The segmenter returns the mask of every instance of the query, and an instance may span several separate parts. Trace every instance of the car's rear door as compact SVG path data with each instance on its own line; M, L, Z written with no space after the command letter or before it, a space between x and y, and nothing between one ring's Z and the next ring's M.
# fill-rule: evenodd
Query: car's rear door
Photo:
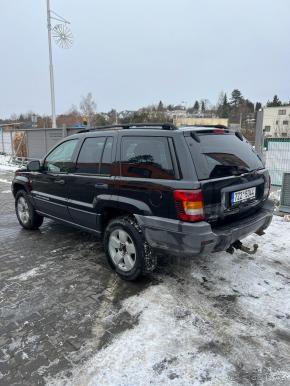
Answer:
M99 227L98 222L100 210L100 206L112 195L114 187L114 177L112 171L113 166L112 159L114 140L114 135L97 135L91 136L84 139L77 158L75 168L69 176L69 184L68 207L69 212L72 219L75 223L89 229L98 230Z
M71 220L67 208L68 184L68 174L73 166L73 162L78 146L78 138L73 139L69 139L55 147L45 158L41 172L31 173L31 181L32 189L31 193L34 200L36 209L45 214L58 218L66 220Z
M197 130L192 133L185 132L186 141L189 147L203 194L205 209L205 214L208 221L216 221L229 219L234 215L243 216L259 207L259 206L266 197L269 189L269 176L261 160L252 147L241 135L227 130L218 129L216 130Z

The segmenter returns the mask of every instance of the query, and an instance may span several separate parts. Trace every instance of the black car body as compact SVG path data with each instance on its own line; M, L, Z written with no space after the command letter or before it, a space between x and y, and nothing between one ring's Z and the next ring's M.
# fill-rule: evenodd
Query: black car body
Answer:
M270 224L273 212L273 204L268 198L270 186L269 175L262 162L249 143L242 136L223 127L187 127L178 129L171 125L137 125L110 127L84 131L66 138L51 150L45 158L38 164L33 161L26 170L17 170L12 187L14 197L20 191L25 191L29 202L37 216L49 217L97 234L103 236L106 228L113 219L124 217L131 218L147 244L153 252L165 252L190 256L225 250L235 242L254 232L261 234Z

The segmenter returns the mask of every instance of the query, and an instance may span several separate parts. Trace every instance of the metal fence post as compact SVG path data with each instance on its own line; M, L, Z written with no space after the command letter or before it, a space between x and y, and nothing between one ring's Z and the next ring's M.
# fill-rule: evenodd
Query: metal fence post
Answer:
M263 114L264 114L263 110L261 110L257 112L256 124L255 139L255 148L256 152L260 155L263 160L264 158L264 152L263 147L264 149L264 143L263 122Z
M1 133L2 145L2 152L5 153L4 146L4 133L3 128L0 128L1 129Z
M45 152L46 154L48 150L47 147L47 130L48 129L44 128L44 140L45 148Z

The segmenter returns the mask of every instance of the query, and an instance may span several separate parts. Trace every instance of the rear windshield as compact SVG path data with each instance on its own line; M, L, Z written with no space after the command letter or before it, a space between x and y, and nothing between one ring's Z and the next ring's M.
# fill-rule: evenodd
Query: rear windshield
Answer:
M197 134L200 142L198 142L190 136L186 137L187 142L196 168L197 174L199 179L211 179L236 175L263 168L263 164L261 160L255 152L250 144L245 141L247 140L241 141L234 133L226 134L201 134Z

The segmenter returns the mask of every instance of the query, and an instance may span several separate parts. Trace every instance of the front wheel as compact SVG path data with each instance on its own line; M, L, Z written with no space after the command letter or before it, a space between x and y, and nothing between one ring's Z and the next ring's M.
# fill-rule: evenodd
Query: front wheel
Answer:
M111 266L117 273L121 277L126 280L135 280L143 274L154 269L156 266L156 258L147 242L145 241L141 230L133 218L129 217L118 217L110 222L105 230L104 239L104 246L108 261Z
M43 221L43 217L37 214L34 208L30 202L29 199L28 194L23 190L19 190L21 191L18 191L15 197L15 209L17 217L19 222L22 227L29 230L33 230L37 229L42 225Z

